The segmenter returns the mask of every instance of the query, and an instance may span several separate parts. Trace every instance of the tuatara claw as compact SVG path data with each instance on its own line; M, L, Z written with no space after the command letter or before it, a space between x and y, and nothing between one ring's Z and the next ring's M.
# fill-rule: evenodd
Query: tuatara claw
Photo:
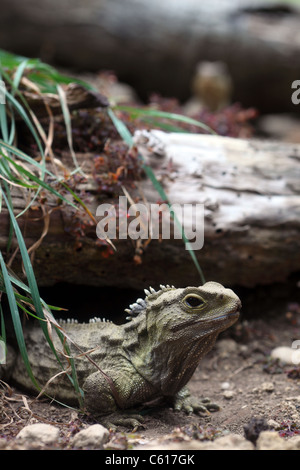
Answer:
M145 428L145 427L142 422L143 422L143 418L142 416L138 414L134 415L115 413L108 416L107 418L101 419L101 424L111 430L116 431L118 427L119 426L123 426L128 428L132 428L132 432L134 432L138 429L141 428Z
M198 400L191 396L188 390L185 388L178 393L174 402L174 408L177 412L181 410L186 412L187 414L198 413L210 414L212 412L220 410L219 405L211 402L209 398L206 397L202 399Z

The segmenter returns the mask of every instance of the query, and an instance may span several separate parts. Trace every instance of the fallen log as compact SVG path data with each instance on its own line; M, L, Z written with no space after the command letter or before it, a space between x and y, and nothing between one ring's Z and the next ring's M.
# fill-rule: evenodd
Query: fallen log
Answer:
M236 139L209 135L167 134L160 131L142 132L135 133L135 144L150 166L161 183L171 204L190 204L204 208L204 247L194 251L206 279L219 281L227 285L253 286L286 280L290 274L300 270L300 145L266 141ZM88 225L84 235L78 231L75 239L70 228L74 225L74 211L63 204L60 209L51 212L48 232L35 252L34 266L39 285L52 285L59 281L98 286L114 286L140 289L148 285L156 286L160 283L179 285L200 284L200 278L182 239L174 239L142 240L125 239L112 241L117 251L113 253L110 246L100 245L96 233L96 225ZM44 219L37 216L42 214L37 210L29 213L26 218L20 219L28 248L42 235ZM149 179L145 178L134 187L127 187L127 191L135 202L139 199L150 204L162 200ZM88 207L95 217L100 203L119 203L119 198L104 198L103 194L99 194L91 177L77 189L88 195ZM3 209L0 215L1 232L0 248L5 250L8 231L8 215ZM76 155L79 162L84 162L87 174L94 155ZM24 199L15 195L15 210L24 208ZM185 220L184 229L192 233L194 220ZM63 165L68 166L72 160L67 154L62 160Z

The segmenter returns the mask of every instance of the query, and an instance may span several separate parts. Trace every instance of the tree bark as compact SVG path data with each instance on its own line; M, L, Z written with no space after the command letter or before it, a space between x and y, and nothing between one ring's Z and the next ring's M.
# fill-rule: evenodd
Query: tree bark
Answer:
M250 141L216 136L181 134L166 134L160 131L136 132L135 139L137 147L152 168L172 204L203 204L205 216L204 225L204 247L194 251L206 279L218 281L226 285L252 286L286 280L290 274L300 270L300 146L255 140ZM106 246L97 246L96 225L87 225L84 236L73 236L79 219L74 219L75 212L65 205L50 214L50 223L46 235L35 252L34 267L38 281L41 286L64 282L97 286L114 286L140 289L150 285L154 287L161 283L178 285L201 284L200 277L181 239L151 240L148 245L143 241L144 253L139 242L129 239L112 241L118 250L113 254L109 254ZM39 218L40 211L32 210L19 220L28 248L39 239L45 227L45 218ZM90 211L95 217L97 206L101 203L117 203L118 199L110 199L98 194L93 179L89 179L79 187L82 195L86 194ZM133 199L142 195L149 204L162 200L149 180L145 178L136 187L127 189ZM8 214L3 207L0 216L0 248L5 251L9 226ZM24 200L21 194L14 190L14 207L17 212L24 207ZM79 163L84 161L86 173L94 155L76 155ZM189 219L183 227L187 232L192 229L193 221ZM62 162L66 166L71 165L70 156L66 155ZM16 257L13 268L19 270Z

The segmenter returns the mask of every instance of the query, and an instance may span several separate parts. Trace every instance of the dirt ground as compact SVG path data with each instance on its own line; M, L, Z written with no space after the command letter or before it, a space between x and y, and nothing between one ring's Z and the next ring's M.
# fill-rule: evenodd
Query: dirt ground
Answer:
M155 408L145 415L144 428L138 430L134 433L121 429L116 432L111 432L110 441L106 446L110 449L125 449L148 444L158 439L162 442L166 439L176 441L183 436L198 439L214 438L228 432L244 435L244 425L251 434L251 420L259 418L264 419L257 427L271 425L277 429L284 438L300 433L300 367L281 364L269 358L270 351L277 346L291 346L292 341L300 338L299 304L293 305L294 312L284 311L278 316L264 320L258 319L241 321L227 332L222 334L213 350L203 359L189 384L190 389L194 396L201 397L206 396L220 405L221 409L206 416L193 415L188 416L183 412L175 412L169 408ZM62 437L55 448L70 449L70 438L77 432L95 421L77 412L52 404L45 399L32 402L32 398L14 389L10 390L3 387L0 398L0 448L18 448L15 437L24 426L38 422L49 423L59 427Z

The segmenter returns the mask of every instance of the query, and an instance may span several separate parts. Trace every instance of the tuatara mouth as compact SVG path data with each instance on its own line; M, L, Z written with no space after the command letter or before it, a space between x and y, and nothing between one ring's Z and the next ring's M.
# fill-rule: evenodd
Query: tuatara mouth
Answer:
M239 304L234 308L230 311L225 314L220 315L217 317L211 319L211 321L216 321L229 320L231 321L235 319L236 321L239 317L241 308L241 302L239 302Z
M221 315L213 319L214 320L219 320L229 318L236 318L234 317L238 318L240 314L240 310L235 310L230 312L229 312L223 315Z
M238 298L238 300L236 303L232 308L232 309L223 314L221 314L217 316L200 320L201 321L213 324L214 323L224 323L224 327L226 328L236 322L239 317L242 306L241 302Z
M233 319L236 318L237 320L240 314L240 311L242 307L242 304L239 298L238 300L234 306L233 305L232 309L227 312L216 317L211 318L210 320L213 321L217 321L229 319Z
M230 311L213 318L212 317L203 319L199 318L197 320L193 319L186 321L180 325L176 325L171 330L175 332L183 328L187 328L197 324L201 324L205 325L206 324L223 323L225 329L233 324L238 320L240 313L241 304L240 303Z

